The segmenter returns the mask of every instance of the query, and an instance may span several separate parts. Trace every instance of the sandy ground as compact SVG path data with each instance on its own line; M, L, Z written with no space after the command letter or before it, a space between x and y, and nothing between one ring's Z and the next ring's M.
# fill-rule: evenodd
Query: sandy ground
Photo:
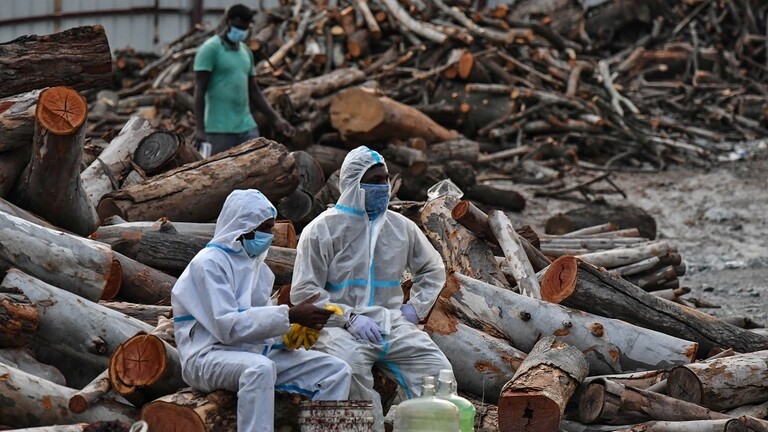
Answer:
M681 279L681 285L692 288L690 295L722 307L701 309L716 316L745 316L768 325L768 151L761 151L746 160L721 163L711 169L700 169L673 167L656 174L615 174L615 181L628 197L610 195L606 197L609 202L636 205L644 209L656 219L659 239L665 239L678 248L689 270ZM553 199L532 198L531 193L525 193L529 200L523 213L511 214L513 223L530 225L539 232L543 232L547 218L559 212L582 206L582 203Z

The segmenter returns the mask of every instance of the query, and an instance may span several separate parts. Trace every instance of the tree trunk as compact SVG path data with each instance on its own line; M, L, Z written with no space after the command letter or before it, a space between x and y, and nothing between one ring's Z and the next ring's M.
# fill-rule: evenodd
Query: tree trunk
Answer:
M542 336L553 335L581 350L586 356L590 369L590 375L607 374L655 369L691 362L695 355L697 344L630 324L618 320L610 319L566 308L544 301L522 296L508 290L504 290L454 272L449 278L440 296L449 299L452 313L468 324L480 329L489 328L502 333L519 350L530 351Z
M0 151L3 152L20 147L28 147L32 142L35 126L35 117L36 105L41 91L41 89L31 91L0 100Z
M421 212L421 221L428 237L435 248L440 252L448 272L454 271L466 274L473 278L487 282L502 288L509 288L509 284L500 269L490 249L485 242L477 237L450 217L451 212L458 202L458 198L445 196L429 201Z
M661 382L666 380L669 372L665 370L649 370L651 371L646 371L622 374L604 375L587 377L582 383L582 387L598 379L605 379L628 386L641 389L646 389Z
M624 266L638 262L654 256L660 257L669 253L670 247L667 241L653 241L649 242L641 243L626 247L594 252L582 253L576 256L582 260L590 263L593 265L608 268L612 268Z
M340 196L339 183L339 170L337 170L331 174L323 187L315 196L320 203L325 206L336 203Z
M58 425L52 426L48 426L38 427L19 429L15 429L14 432L81 432L85 430L89 425L88 423L82 423L78 424Z
M291 193L296 187L298 180L294 161L284 146L264 138L258 138L201 161L192 163L150 179L143 183L118 190L103 197L97 207L101 219L117 214L127 221L144 220L156 220L163 217L176 221L199 222L209 222L217 217L227 196L235 189L257 188L273 203Z
M421 150L402 145L389 144L383 152L387 161L395 163L404 167L407 175L414 177L422 176L426 173L428 166L427 156L425 152Z
M157 326L159 317L172 319L172 311L171 306L163 305L153 305L137 303L123 302L107 302L101 301L99 304L108 308L122 313L146 323L152 326Z
M68 400L75 390L36 377L4 364L0 362L0 374L3 378L3 396L0 400L0 417L3 423L14 428L23 428L44 426L66 422L88 422L118 420L131 424L137 419L138 414L135 408L110 401L105 401L93 406L82 414L70 413L68 409Z
M312 155L305 151L294 151L290 153L294 158L299 176L299 183L297 188L304 189L312 195L316 194L322 187L325 183L325 176L322 168Z
M5 151L0 154L0 198L7 197L12 191L25 169L31 158L31 146L24 146L14 149Z
M110 359L108 374L110 382L117 393L129 397L138 391L147 400L152 400L172 393L185 386L181 373L181 366L177 350L157 336L149 334L139 334L123 342Z
M59 385L66 385L66 379L62 373L56 368L50 365L38 361L35 357L31 349L27 347L19 348L6 348L0 349L0 362L42 379L52 382Z
M562 257L551 264L542 282L542 297L546 300L607 317L619 319L641 326L699 343L701 357L707 356L714 348L731 348L740 352L749 352L768 348L768 339L743 329L736 327L708 314L659 298L620 278L598 269L573 257Z
M201 160L202 156L194 149L185 142L184 137L174 132L166 131L155 131L141 139L133 154L133 162L138 166L148 175L152 176L189 163Z
M277 208L279 215L291 221L301 229L305 226L326 209L325 205L309 191L300 186L289 195L281 199L277 204Z
M136 259L139 262L174 275L179 276L198 252L207 246L208 241L199 237L159 231L149 231L142 234L139 244Z
M274 286L277 287L291 283L293 274L293 270L297 252L296 249L277 247L271 245L265 261L268 266L275 276Z
M148 331L152 328L144 323L92 302L84 301L79 297L27 275L13 268L8 272L0 286L5 290L14 289L21 292L37 305L39 317L39 327L31 338L31 342L38 354L40 360L58 367L67 377L70 385L76 385L74 381L87 383L107 368L109 357L119 344L140 331Z
M458 137L458 133L444 128L416 109L362 88L353 88L342 92L334 98L330 108L332 125L341 133L343 139L351 146L355 146L359 144L382 144L394 139L407 139L415 137L423 138L429 143L447 141Z
M469 162L471 165L477 163L480 152L480 146L478 142L463 138L460 138L452 140L438 143L429 146L428 151L429 160L433 162L444 162L450 160L459 160Z
M527 257L520 238L515 231L509 219L502 211L495 210L490 213L488 219L490 227L498 243L502 249L506 258L506 263L511 267L514 277L518 284L518 289L520 293L526 296L538 299L541 299L540 287L535 273Z
M69 410L74 413L79 414L84 412L98 401L107 393L112 389L109 379L109 370L105 370L84 387L73 394L70 398L68 404Z
M576 348L557 340L552 336L547 336L537 343L523 362L513 377L502 389L498 405L499 431L518 431L557 432L567 403L579 384L588 375L588 366L584 355Z
M310 154L320 166L326 178L330 178L333 173L341 168L341 166L348 152L347 150L323 145L312 145L306 149L306 152Z
M282 86L274 86L264 89L264 94L273 106L281 106L286 104L281 101L287 100L289 108L294 112L299 111L308 106L313 98L319 98L323 96L329 95L341 89L349 86L366 79L366 74L356 68L341 68L329 73L288 85Z
M613 223L618 229L633 228L639 228L640 236L651 240L656 238L657 229L655 219L642 209L635 206L597 206L593 205L576 209L553 216L547 220L545 230L546 234L565 234L583 228L594 226L608 222Z
M768 401L768 388L765 384L768 377L768 350L760 351L691 364L686 367L675 367L670 373L668 380L668 394L673 397L710 408L717 411L721 411L738 407L744 405Z
M95 241L43 227L0 211L0 259L46 282L92 301L102 299L109 300L119 292L121 284L121 267L109 247Z
M591 382L582 392L578 408L580 421L586 423L631 424L641 421L654 420L680 421L725 419L731 417L697 405L650 391L638 389L608 380L602 379Z
M478 184L466 188L466 198L497 207L501 208L508 211L520 212L525 209L526 200L521 194L515 191L506 189L500 189Z
M116 252L112 252L120 264L122 269L121 285L118 295L123 300L152 305L170 305L170 299L171 291L176 282L176 278L163 272L125 256Z
M448 313L444 305L446 299L439 299L429 317L424 329L449 360L453 368L458 386L461 390L484 398L485 401L496 404L502 388L519 367L527 355L510 345L508 341L498 338L466 325Z
M140 141L153 132L148 121L138 116L133 116L122 128L119 134L111 140L108 146L99 154L98 158L81 173L81 178L87 195L95 207L103 196L118 188L124 178L132 168L131 159Z
M0 74L0 98L50 86L70 86L78 90L83 90L106 87L111 83L112 59L110 47L104 29L101 25L78 27L54 34L39 36L35 35L23 36L8 42L0 43L0 58L5 59Z
M37 306L30 302L29 298L13 289L7 290L0 285L0 347L4 348L9 347L20 347L25 345L29 339L39 329L39 318Z
M85 132L84 124L87 112L87 104L84 98L70 88L62 87L54 87L41 92L36 110L36 121L32 155L32 159L17 183L12 194L17 204L48 220L53 224L81 235L86 236L95 230L98 221L95 209L85 192L80 176Z

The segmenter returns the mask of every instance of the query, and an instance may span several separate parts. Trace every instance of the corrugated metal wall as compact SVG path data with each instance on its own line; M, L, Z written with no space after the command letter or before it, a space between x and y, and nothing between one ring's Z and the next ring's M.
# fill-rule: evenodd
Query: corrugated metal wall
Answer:
M0 0L0 42L8 41L20 36L32 34L47 34L82 25L100 24L104 26L112 50L129 47L142 51L150 51L159 52L165 44L175 39L189 29L193 19L195 0ZM214 25L218 23L224 9L234 3L241 2L255 9L259 7L271 7L277 4L277 0L202 0L203 23Z

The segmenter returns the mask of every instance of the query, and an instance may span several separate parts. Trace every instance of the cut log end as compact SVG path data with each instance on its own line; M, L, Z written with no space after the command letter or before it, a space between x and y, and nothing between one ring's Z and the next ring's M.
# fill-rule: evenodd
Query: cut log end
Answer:
M470 202L466 200L462 200L457 204L454 207L451 212L451 215L453 219L458 221L467 215L469 211L470 207Z
M500 431L522 431L541 432L550 431L555 432L559 430L559 426L561 419L560 407L556 402L543 395L538 395L527 392L523 392L518 399L509 394L506 398L500 399L498 411Z
M115 358L116 368L122 382L129 386L146 386L151 385L158 381L162 376L167 367L166 362L166 355L165 348L161 340L155 336L149 335L138 335L125 342L118 358Z
M83 413L87 408L88 410L89 405L85 398L81 395L76 394L70 398L68 405L70 411L77 414Z
M605 388L600 382L590 384L585 388L580 397L578 410L579 414L579 418L582 423L590 424L595 422L601 418L604 405L605 405Z
M102 293L101 300L109 301L115 298L120 291L122 283L122 266L116 258L113 258L107 277L107 282Z
M101 220L105 220L110 217L114 216L118 216L125 220L126 216L120 208L111 197L106 197L101 199L98 205L97 209L97 213L100 219Z
M70 135L79 129L86 120L88 108L85 98L72 88L60 86L47 89L40 94L36 110L36 119L44 128L57 135Z
M141 418L148 423L149 430L154 431L174 431L197 432L206 432L206 426L197 414L191 408L179 406L168 402L156 401L145 406L142 410Z
M143 138L138 145L133 157L133 161L147 173L150 174L157 172L165 165L174 158L180 147L183 143L182 139L176 133L165 131L157 131Z
M701 405L703 393L703 385L695 373L686 367L681 366L673 369L669 374L667 387L668 395L681 400Z
M578 272L578 259L572 256L563 256L552 262L541 283L541 291L542 299L557 304L569 297L576 288L576 284Z
M354 88L343 92L333 100L330 110L332 122L337 129L342 128L346 131L362 133L369 132L383 121L385 114L385 110L377 96L370 91L359 88Z

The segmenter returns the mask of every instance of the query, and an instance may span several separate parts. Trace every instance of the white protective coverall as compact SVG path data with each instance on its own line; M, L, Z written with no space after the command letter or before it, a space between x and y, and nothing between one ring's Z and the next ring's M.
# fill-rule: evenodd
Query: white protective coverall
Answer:
M291 300L294 304L320 292L319 304L331 302L344 308L344 317L332 316L313 348L345 360L352 368L352 384L349 395L351 400L373 400L376 431L383 431L383 414L379 394L373 390L372 365L376 365L403 388L408 398L421 396L421 378L426 375L437 375L440 369L452 369L450 363L429 336L403 317L400 310L404 297L400 282L404 269L410 269L413 281L409 302L415 308L420 320L424 319L437 299L446 279L444 267L440 256L415 223L398 213L389 210L371 222L365 210L365 193L360 186L361 178L371 166L385 161L380 154L365 147L358 147L347 154L340 171L340 197L335 207L327 210L310 223L301 233L292 281ZM368 316L379 325L384 342L380 345L364 340L356 340L343 326L350 313Z
M274 391L279 390L302 394L314 400L347 400L350 383L350 369L343 361L323 353L314 351L284 349L282 337L290 328L287 305L273 306L270 299L274 275L264 262L268 251L254 258L248 256L238 238L276 215L275 207L258 190L236 190L227 197L217 221L214 237L209 244L194 257L173 288L171 299L174 316L175 337L180 357L183 377L187 384L204 392L222 389L238 392L237 424L239 432L272 431L274 427Z

